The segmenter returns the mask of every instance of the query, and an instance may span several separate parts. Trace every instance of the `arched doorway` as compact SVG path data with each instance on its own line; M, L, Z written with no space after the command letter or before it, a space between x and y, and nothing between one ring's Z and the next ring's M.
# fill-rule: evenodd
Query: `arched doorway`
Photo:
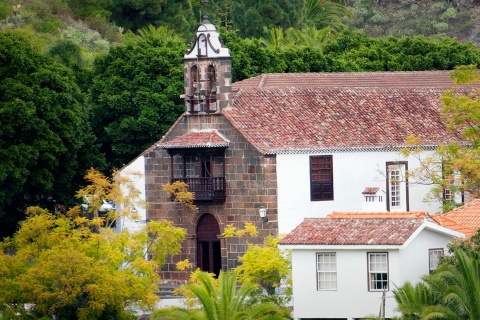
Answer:
M197 236L197 266L203 271L213 273L218 276L221 269L221 253L220 240L217 235L220 235L220 230L219 225L215 217L210 214L204 214L200 219L198 223L196 232Z

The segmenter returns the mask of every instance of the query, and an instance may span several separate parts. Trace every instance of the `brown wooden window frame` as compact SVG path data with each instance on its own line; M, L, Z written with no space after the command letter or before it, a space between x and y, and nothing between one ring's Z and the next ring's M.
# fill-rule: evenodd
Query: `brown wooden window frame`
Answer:
M311 201L330 201L334 200L333 177L333 155L321 155L319 156L310 156L310 162L309 166L310 170L310 189Z
M399 196L400 208L404 200L406 208L401 211L409 211L409 192L408 169L408 161L390 161L386 163L386 186L387 208L387 212L395 209L399 207L393 207L391 203L392 201L392 186L391 175L392 167L397 167L401 175L400 180L398 184L399 192Z

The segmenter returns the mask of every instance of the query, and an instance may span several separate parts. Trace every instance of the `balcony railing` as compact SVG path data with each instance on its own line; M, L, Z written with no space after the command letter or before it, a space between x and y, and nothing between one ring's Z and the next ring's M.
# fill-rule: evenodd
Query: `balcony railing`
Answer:
M197 178L175 178L170 182L180 181L185 182L188 186L188 190L195 193L195 201L206 201L221 202L225 202L226 198L226 181L224 177L199 177Z

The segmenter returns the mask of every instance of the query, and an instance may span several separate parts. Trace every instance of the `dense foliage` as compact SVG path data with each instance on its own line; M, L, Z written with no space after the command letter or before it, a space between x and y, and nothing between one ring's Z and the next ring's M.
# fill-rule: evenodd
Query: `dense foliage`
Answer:
M83 103L83 98L72 72L52 59L36 51L27 39L18 32L5 31L0 34L0 200L0 217L2 221L2 227L11 232L26 206L33 204L48 204L56 200L60 203L68 203L67 193L72 194L79 186L83 173L89 166L101 164L101 156L94 147L95 138L91 134L88 112Z
M425 319L472 320L480 318L480 300L478 294L480 290L480 257L478 251L468 250L464 250L460 248L455 248L454 252L454 256L436 270L434 274L423 276L423 281L415 285L407 283L394 290L394 295L399 307L399 311L403 314L405 319Z
M77 206L65 212L58 211L53 213L38 207L30 207L27 211L27 219L21 223L21 227L12 238L0 241L0 318L8 319L135 319L133 310L150 309L157 303L158 297L155 293L158 287L159 278L157 272L167 257L180 251L182 242L185 236L185 230L174 226L170 221L152 221L147 223L140 232L130 233L126 230L119 233L105 225L104 217L96 216L89 218ZM123 179L112 182L97 171L91 170L87 176L92 185L80 191L79 196L88 194L92 200L110 199L123 204L125 209L117 214L122 215L131 214L131 207L139 205L135 200L135 192L122 195L118 191L131 184ZM102 201L90 201L91 211L97 211ZM146 260L146 251L151 258Z
M90 101L92 106L93 118L92 127L101 145L101 151L105 154L110 167L120 168L162 137L171 125L183 111L184 107L180 95L183 91L183 67L181 59L186 46L176 38L164 40L160 39L140 40L112 48L108 54L97 59L93 68L93 77L90 89Z

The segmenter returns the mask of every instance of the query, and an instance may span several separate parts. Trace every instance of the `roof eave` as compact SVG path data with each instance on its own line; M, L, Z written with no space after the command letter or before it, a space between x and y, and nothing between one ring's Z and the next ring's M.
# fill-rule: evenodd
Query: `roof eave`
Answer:
M342 245L334 244L336 245L320 244L283 244L279 244L283 249L302 250L398 250L402 249L405 245L396 244L392 245L378 244L372 244L350 245Z

